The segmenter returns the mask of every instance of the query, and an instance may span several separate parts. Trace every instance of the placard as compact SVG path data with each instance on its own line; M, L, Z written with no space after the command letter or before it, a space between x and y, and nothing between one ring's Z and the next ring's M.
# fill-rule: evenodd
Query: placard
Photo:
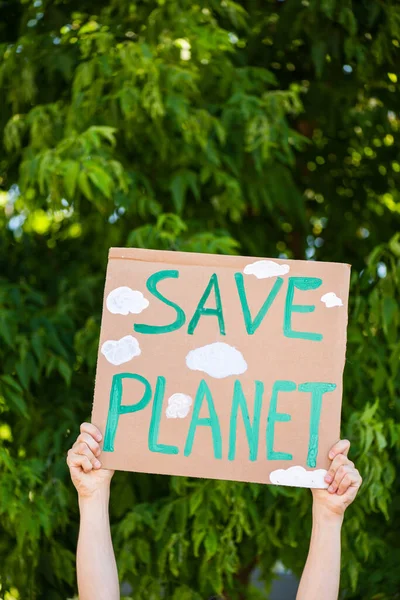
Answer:
M92 418L103 434L101 461L105 468L154 473L311 487L326 487L323 477L328 464L328 449L339 439L343 372L345 359L347 312L350 266L345 264L214 255L135 249L113 248L109 251Z

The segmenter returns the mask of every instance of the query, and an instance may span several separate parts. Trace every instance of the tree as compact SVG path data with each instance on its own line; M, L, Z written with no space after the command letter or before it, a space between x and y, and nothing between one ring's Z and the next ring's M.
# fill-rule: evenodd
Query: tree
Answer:
M353 267L342 434L352 439L352 455L364 476L364 489L345 522L342 594L350 599L394 599L400 587L399 484L396 476L400 455L400 383L399 368L400 226L399 85L400 8L397 2L317 0L296 2L210 0L194 4L188 0L121 2L114 0L24 0L2 3L0 85L1 90L0 203L0 418L0 581L2 597L63 599L74 595L74 557L78 519L75 495L68 480L64 454L77 434L78 423L90 415L107 249L112 245L351 262ZM257 564L269 585L277 558L299 574L305 560L310 522L308 491L236 483L117 473L113 486L112 519L120 576L134 587L133 599L196 599L215 592L233 600L258 598L248 579Z

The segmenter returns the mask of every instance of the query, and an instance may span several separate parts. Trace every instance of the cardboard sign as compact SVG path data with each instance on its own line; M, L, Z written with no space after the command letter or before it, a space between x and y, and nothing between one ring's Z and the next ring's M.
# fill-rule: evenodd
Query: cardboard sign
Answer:
M105 289L92 421L103 433L102 463L105 468L309 487L326 487L323 481L324 469L328 467L328 449L339 439L343 368L345 359L347 312L350 266L343 264L212 255L133 249L112 248L110 252Z

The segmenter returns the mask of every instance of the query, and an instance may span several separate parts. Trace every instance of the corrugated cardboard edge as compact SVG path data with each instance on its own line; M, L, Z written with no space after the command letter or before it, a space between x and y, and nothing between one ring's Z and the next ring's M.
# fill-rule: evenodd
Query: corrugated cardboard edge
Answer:
M208 266L221 266L221 261L226 266L231 266L237 268L237 263L238 259L243 259L243 262L253 262L259 260L272 260L279 264L304 263L309 265L315 262L315 264L333 264L347 266L350 274L351 265L346 263L339 263L324 261L316 261L287 259L243 256L239 255L227 255L200 253L184 252L160 250L151 250L135 248L123 248L113 247L109 249L109 259L124 259L148 262L160 262L172 264Z
M347 359L347 344L348 338L347 333L349 318L349 309L350 291L350 287L351 265L344 263L334 263L337 264L345 264L349 267L347 271L348 278L347 283L348 295L347 302L346 321L344 331L344 348L343 363L341 369L342 374L341 379L342 389L340 409L341 413L341 417L342 417L343 400L344 392L344 371ZM342 418L340 422L342 425Z
M94 402L95 402L96 390L97 378L99 367L99 349L101 329L102 328L104 315L103 316L105 301L105 292L106 288L105 283L109 266L110 254L110 250L108 260L106 267L104 282L103 287L102 301L101 305L102 309L101 316L98 341L97 347L96 366L95 375L93 385L93 395L91 411L90 415L91 415L90 419L91 423L93 420Z

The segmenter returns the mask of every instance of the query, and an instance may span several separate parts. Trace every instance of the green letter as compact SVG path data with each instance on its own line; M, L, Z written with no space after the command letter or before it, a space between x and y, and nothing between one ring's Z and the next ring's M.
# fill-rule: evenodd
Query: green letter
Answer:
M235 273L235 280L240 300L246 328L248 334L252 335L258 328L269 309L276 297L283 284L283 278L279 277L276 280L267 298L253 321L251 315L245 291L243 273Z
M284 321L284 335L289 338L297 338L316 341L321 341L323 337L320 333L300 332L292 330L291 321L292 312L305 313L309 313L315 311L315 305L294 305L293 302L295 288L305 291L318 288L322 283L321 279L313 277L289 277L285 308Z
M193 334L195 329L198 324L199 320L202 315L217 316L221 335L225 335L225 328L222 307L220 292L217 275L214 273L211 277L206 289L203 294L188 327L188 333ZM215 293L216 303L216 308L205 308L204 306L213 288Z
M254 414L253 423L251 425L249 413L246 401L240 381L236 380L234 386L234 390L230 422L229 450L228 457L229 460L234 460L236 451L236 434L238 410L240 405L244 422L249 448L249 460L254 461L257 459L259 435L259 429L262 403L262 399L264 388L263 383L259 381L255 381L255 391Z
M167 278L178 278L180 273L176 270L162 270L151 275L147 281L147 288L150 293L165 304L174 308L177 314L176 320L172 324L157 326L159 325L135 324L133 329L137 332L145 334L157 334L168 333L177 330L184 324L186 319L184 311L177 304L166 298L157 290L157 284L161 281Z
M104 441L103 452L114 452L114 442L120 415L130 413L136 412L145 408L150 401L152 393L150 383L143 377L137 374L125 373L120 373L113 376L110 395L110 401L107 421ZM130 405L121 405L123 392L122 381L124 378L137 380L144 384L145 390L142 398L138 403Z
M218 417L214 405L211 393L205 380L201 380L196 395L190 427L188 433L184 451L184 456L188 457L191 453L197 426L207 426L211 427L214 451L214 455L216 459L222 459L222 443L220 427ZM199 418L199 414L201 409L204 397L206 397L210 416L209 418Z
M307 460L307 466L312 468L316 467L316 461L318 453L319 427L322 404L323 393L334 391L337 388L336 384L311 382L312 383L304 383L299 385L299 392L311 392L311 405L310 428L309 446Z
M291 381L279 380L274 383L273 387L271 400L267 422L266 434L267 450L267 460L292 460L292 455L288 453L274 451L274 445L275 423L278 422L286 422L291 420L291 416L286 413L277 413L277 402L278 392L281 391L290 392L296 390L296 384Z
M158 443L158 439L160 423L165 386L165 378L161 376L158 376L157 381L153 405L148 437L148 446L150 451L166 454L179 454L179 449L175 446Z

